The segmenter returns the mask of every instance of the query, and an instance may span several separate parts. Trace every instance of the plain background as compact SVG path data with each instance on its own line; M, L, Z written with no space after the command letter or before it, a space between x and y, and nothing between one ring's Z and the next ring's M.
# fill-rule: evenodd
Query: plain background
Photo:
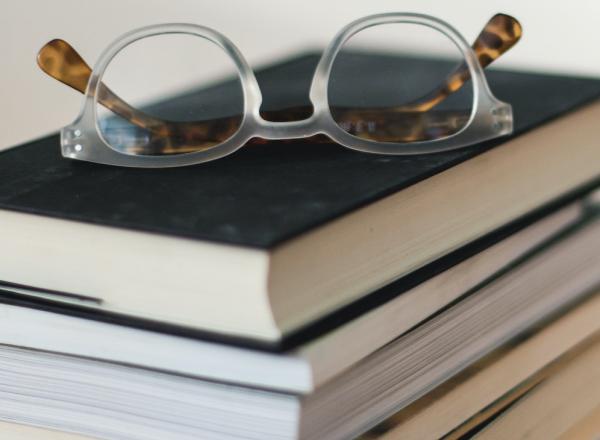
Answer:
M47 41L59 37L71 42L89 63L93 64L102 50L122 33L144 25L166 22L191 22L215 28L229 37L239 48L253 67L301 50L324 46L343 25L364 15L385 12L419 12L438 16L455 26L469 40L473 40L485 22L496 12L506 12L518 18L525 28L522 42L499 62L497 66L552 72L571 72L579 75L600 76L600 0L495 0L477 1L413 0L331 0L327 1L241 0L50 0L0 0L0 40L4 42L0 73L0 150L55 131L74 120L82 102L81 96L44 75L35 64L36 51Z

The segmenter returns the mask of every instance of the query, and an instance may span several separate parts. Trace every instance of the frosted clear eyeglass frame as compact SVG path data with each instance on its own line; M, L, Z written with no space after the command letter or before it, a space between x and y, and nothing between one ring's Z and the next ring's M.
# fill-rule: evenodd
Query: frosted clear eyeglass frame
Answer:
M512 107L494 97L487 84L483 68L509 49L521 38L521 28L517 20L504 14L498 14L490 20L472 47L450 24L431 16L406 13L388 13L365 17L349 24L338 33L323 53L314 74L309 94L313 109L312 115L306 119L283 122L266 121L260 114L262 98L260 89L253 72L235 45L220 33L207 27L191 24L167 24L145 27L126 34L117 40L105 50L92 71L78 54L64 40L54 40L43 47L38 56L38 64L48 74L85 94L84 104L78 119L61 130L61 146L63 157L117 166L151 168L187 166L221 158L234 152L253 139L277 140L306 138L321 134L344 146L361 152L391 155L407 155L433 153L460 148L511 133L513 128ZM244 100L244 113L237 131L223 142L202 150L178 154L148 155L127 153L111 147L102 137L98 123L97 104L107 104L98 100L103 88L102 78L111 61L121 50L140 39L163 34L187 34L207 39L221 48L233 61L239 73ZM438 98L445 93L449 95L469 79L473 81L473 103L469 120L459 131L441 139L405 142L384 142L361 138L347 132L333 119L328 99L329 77L336 57L343 45L354 35L363 30L374 26L391 23L421 25L439 31L454 43L462 55L464 64L438 91Z

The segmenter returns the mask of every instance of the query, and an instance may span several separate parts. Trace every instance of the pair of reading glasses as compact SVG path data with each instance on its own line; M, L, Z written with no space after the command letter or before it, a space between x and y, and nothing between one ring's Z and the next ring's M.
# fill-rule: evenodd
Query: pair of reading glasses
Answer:
M517 19L498 13L486 25L472 46L450 25L441 20L421 14L388 13L365 17L349 24L340 31L322 54L313 76L309 96L311 104L261 112L262 95L255 75L236 46L217 31L195 24L168 24L145 27L123 35L104 51L93 70L67 42L57 39L46 44L38 53L38 64L45 73L86 95L82 110L76 121L61 130L61 146L63 157L118 166L153 168L187 166L221 158L244 146L274 140L290 140L310 137L316 141L334 142L357 151L390 155L408 155L434 153L460 148L512 133L513 121L511 106L495 98L488 86L483 69L516 44L523 33ZM178 102L187 101L181 97L162 106L155 104L137 105L109 86L106 77L116 59L127 48L146 39L184 34L216 49L232 64L235 78L229 82L239 88L238 93L228 93L229 103L212 113L177 112ZM445 75L431 83L433 65L415 56L403 63L388 55L378 58L389 61L385 72L377 69L379 84L389 88L377 101L346 95L361 92L361 86L341 87L361 75L352 60L369 60L369 53L349 53L350 42L376 28L387 29L400 26L430 30L450 45L458 55L452 65L446 60L437 65L445 66ZM428 78L432 86L417 91L413 88L396 101L394 81L403 77L404 69L411 69L411 76ZM204 102L200 93L195 103L200 107L219 104L219 94L212 93ZM461 107L450 103L458 94L467 92L467 103Z

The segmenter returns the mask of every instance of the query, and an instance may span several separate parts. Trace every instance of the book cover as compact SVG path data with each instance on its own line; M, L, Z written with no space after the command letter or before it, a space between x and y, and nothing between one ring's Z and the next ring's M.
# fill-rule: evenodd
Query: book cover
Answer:
M251 247L269 248L433 175L507 141L503 138L464 149L436 154L411 156L384 156L355 152L334 144L312 144L302 140L292 143L272 142L245 148L224 159L200 165L175 169L127 169L65 160L60 156L59 137L54 135L0 153L0 208L100 224ZM514 105L515 137L600 96L600 80L495 70L489 70L487 75L490 86L498 98ZM264 96L263 108L269 109L308 104L308 88L319 56L307 55L258 71L257 78ZM202 99L202 94L215 93L203 89L195 98Z

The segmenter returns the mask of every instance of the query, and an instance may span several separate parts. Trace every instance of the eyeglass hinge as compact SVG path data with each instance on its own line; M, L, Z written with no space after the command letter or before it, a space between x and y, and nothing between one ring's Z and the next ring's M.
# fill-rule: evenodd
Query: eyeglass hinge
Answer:
M492 125L495 131L501 132L508 128L512 126L512 108L509 106L500 106L492 108L491 113L493 117L493 121Z

